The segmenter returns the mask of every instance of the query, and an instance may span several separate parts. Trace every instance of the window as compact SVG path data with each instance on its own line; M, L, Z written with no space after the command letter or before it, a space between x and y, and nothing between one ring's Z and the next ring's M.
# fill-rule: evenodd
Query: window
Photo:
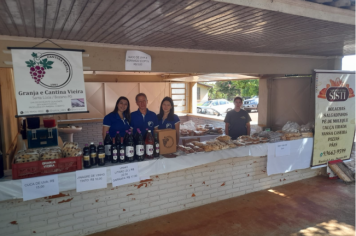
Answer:
M174 108L175 112L185 112L187 111L186 100L186 84L184 83L171 83L171 89L172 99L174 104Z
M226 101L222 101L224 100L220 101L220 105L225 105L226 103Z
M219 106L218 101L214 101L212 105L214 106L218 106L218 104Z
M197 87L197 100L198 100L202 99L200 97L200 87Z

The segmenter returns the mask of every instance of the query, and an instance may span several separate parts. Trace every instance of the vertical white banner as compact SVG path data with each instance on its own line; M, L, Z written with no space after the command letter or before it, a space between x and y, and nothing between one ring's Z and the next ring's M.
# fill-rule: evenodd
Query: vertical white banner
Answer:
M27 115L31 115L84 112L87 111L86 97L84 83L82 56L82 52L76 51L49 50L31 49L11 49L12 55L16 94L17 110L18 116Z
M355 74L348 72L317 72L316 75L315 112L315 124L314 145L312 166L321 165L333 160L340 159L344 160L350 158L351 151L354 138L355 126Z

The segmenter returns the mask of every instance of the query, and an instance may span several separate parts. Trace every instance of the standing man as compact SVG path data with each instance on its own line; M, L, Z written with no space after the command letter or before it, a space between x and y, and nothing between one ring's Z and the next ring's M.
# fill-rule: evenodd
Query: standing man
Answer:
M226 135L228 135L234 140L238 138L239 136L244 135L250 135L250 123L251 119L249 115L246 111L241 109L242 103L243 101L241 97L236 97L235 96L234 101L235 108L227 113L227 114L224 121L225 123L225 131Z
M147 107L148 102L147 97L144 93L140 93L136 95L136 103L138 107L139 107L137 111L131 113L131 128L132 126L135 134L137 130L138 127L144 137L146 133L146 128L148 128L153 133L153 129L158 129L158 124L157 115L153 112L148 110Z

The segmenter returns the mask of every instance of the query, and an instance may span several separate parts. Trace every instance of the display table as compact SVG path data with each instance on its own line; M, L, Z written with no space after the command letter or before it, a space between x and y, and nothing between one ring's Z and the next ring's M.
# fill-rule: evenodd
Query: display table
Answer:
M182 137L182 135L179 140L179 145L183 145L183 140L198 138L200 139L200 142L209 141L207 140L212 140L222 135L220 134L216 134L218 135L211 135L195 136L186 136Z
M157 175L176 171L213 162L220 160L234 157L259 156L266 156L268 151L268 144L249 145L245 147L241 147L205 153L204 152L185 155L174 158L168 158L160 157L159 159L147 160L142 162L138 162L139 172L139 176L141 180L148 179L153 175ZM12 180L11 172L7 170L5 177L0 180L0 201L12 199L22 198L21 180ZM76 189L76 173L73 172L58 174L59 186L59 192ZM107 168L107 182L111 184L111 175L110 166L119 165L108 163L104 167L98 166L92 168Z

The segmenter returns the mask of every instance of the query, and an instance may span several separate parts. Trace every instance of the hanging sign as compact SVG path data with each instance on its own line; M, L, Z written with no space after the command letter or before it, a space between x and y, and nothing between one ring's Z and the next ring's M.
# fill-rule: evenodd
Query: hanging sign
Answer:
M140 51L133 50L129 50L126 52L125 69L125 70L140 71L151 71L151 56L147 54Z
M16 93L17 111L18 116L41 115L47 114L70 113L87 112L86 96L85 92L83 71L82 52L76 51L55 50L41 49L11 49L14 72L15 85Z
M350 158L352 146L354 140L355 124L355 74L348 72L318 72L317 70L316 77L315 110L315 127L314 142L313 159L312 164L313 166L325 164L329 161L340 159L344 160Z
M25 201L40 198L49 196L59 194L59 192L58 175L51 175L47 176L32 178L24 179L20 182L22 182L23 200Z

